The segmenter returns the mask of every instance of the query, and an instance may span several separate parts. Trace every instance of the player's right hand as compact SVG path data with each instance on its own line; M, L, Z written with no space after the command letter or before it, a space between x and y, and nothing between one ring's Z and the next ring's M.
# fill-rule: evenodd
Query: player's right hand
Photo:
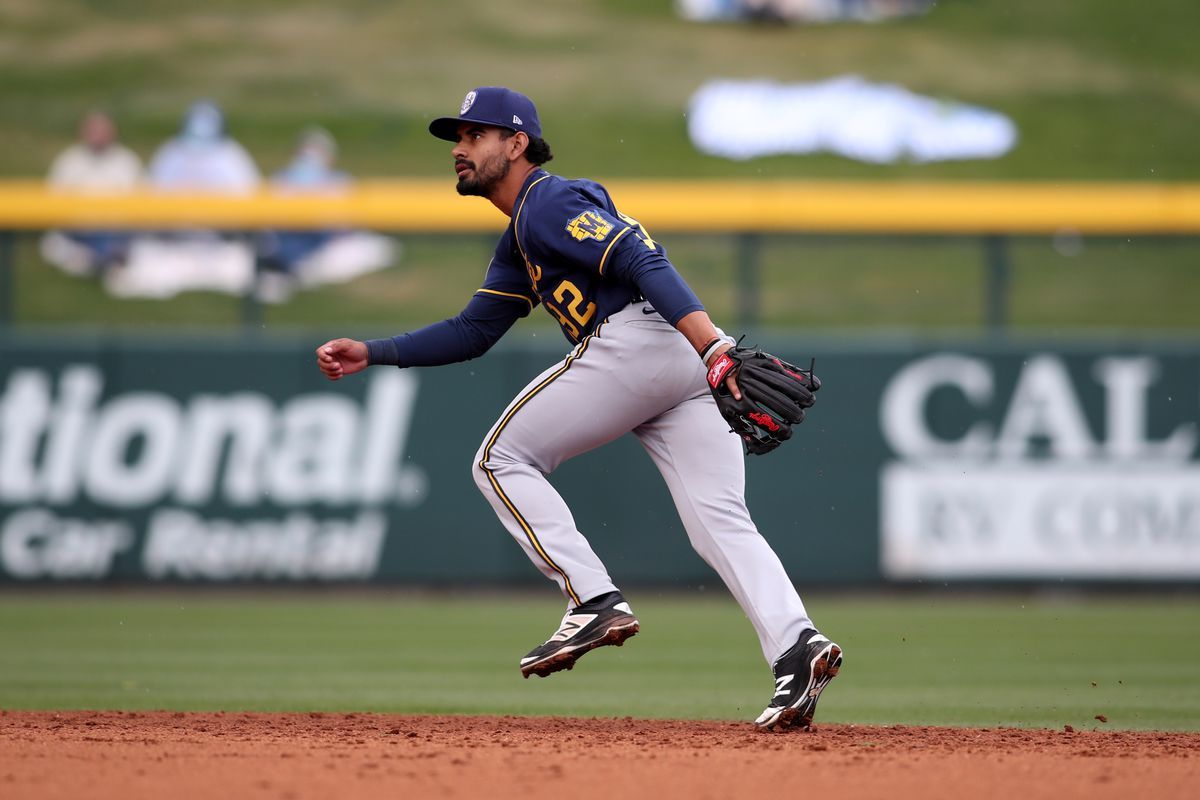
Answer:
M368 366L368 351L364 342L346 338L338 338L327 342L316 349L318 367L329 380L337 380L344 376L360 372Z

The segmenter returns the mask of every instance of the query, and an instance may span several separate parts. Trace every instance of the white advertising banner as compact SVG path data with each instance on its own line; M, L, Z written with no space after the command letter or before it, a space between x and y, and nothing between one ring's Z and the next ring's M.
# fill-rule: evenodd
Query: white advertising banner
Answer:
M885 468L882 477L882 561L887 576L898 578L929 577L1045 577L1200 578L1200 467L1171 465L1132 470L1113 465L1046 466L957 463L940 465L893 464Z
M909 362L893 376L883 394L879 424L895 458L882 466L880 477L880 570L889 578L995 578L1200 579L1200 432L1192 392L1178 393L1190 379L1166 373L1165 362L1151 355L1096 356L1089 365L1050 353L1032 353L1002 379L995 360L972 354L937 353ZM958 413L955 425L944 420L948 408ZM1086 411L1099 400L1099 413Z

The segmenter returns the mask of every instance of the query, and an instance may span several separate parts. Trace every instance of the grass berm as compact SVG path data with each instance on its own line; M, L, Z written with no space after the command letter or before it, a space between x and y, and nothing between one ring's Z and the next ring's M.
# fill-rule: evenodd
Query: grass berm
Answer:
M559 174L597 178L663 178L1107 181L1200 181L1200 151L1193 142L1200 125L1200 53L1193 36L1200 13L1190 0L1095 0L1086 4L1007 0L938 3L928 15L886 23L797 26L689 23L669 3L622 0L400 3L349 0L336 6L300 0L217 0L200 8L177 0L157 3L0 0L0 177L37 177L73 138L81 112L96 105L114 112L125 140L145 158L177 129L183 109L198 97L214 97L228 113L229 127L268 174L284 166L300 129L323 124L339 139L342 166L356 176L451 176L448 148L426 133L428 119L455 109L465 90L481 83L513 84L537 99ZM1020 144L1001 159L930 164L869 165L834 156L778 157L736 162L703 156L687 141L687 98L708 79L764 77L788 82L819 80L847 73L1005 112L1020 128ZM975 239L800 238L768 241L764 259L764 327L976 330L983 320L982 246ZM1195 239L1074 239L1031 238L1013 244L1011 321L1016 330L1054 335L1103 329L1195 333L1199 324L1192 299L1200 294ZM452 314L465 304L489 259L490 243L474 237L406 237L402 265L345 286L304 293L265 313L264 328L314 327L377 337ZM45 267L27 236L19 245L13 313L23 324L223 328L239 322L242 304L237 299L195 292L170 301L117 301L93 282L72 280ZM732 327L736 310L735 240L671 235L645 220L720 322ZM552 335L552 320L539 312L519 330Z

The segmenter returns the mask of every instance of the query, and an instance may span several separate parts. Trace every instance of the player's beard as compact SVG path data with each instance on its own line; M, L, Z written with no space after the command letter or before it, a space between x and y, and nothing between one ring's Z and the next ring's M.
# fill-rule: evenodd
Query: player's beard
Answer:
M472 168L473 178L460 177L456 186L457 193L464 196L476 196L487 197L498 183L506 177L511 167L511 162L500 152Z

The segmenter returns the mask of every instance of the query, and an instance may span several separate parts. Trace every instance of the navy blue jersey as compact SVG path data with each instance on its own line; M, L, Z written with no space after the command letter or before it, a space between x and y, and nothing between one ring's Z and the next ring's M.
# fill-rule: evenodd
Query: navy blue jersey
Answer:
M637 221L620 213L602 185L588 180L569 180L538 170L530 176L515 202L511 225L499 241L480 292L525 298L531 308L539 302L556 318L568 339L576 343L606 317L642 297L642 291L630 273L629 263L629 251L641 249L655 261L665 258L665 249L651 238Z
M514 205L511 223L499 241L481 287L460 315L408 334L367 342L370 363L421 366L461 361L481 355L519 319L541 304L556 318L569 342L576 343L593 331L598 323L637 299L647 299L670 324L703 306L665 256L665 251L636 220L619 213L604 186L588 180L567 180L538 169L528 176Z

